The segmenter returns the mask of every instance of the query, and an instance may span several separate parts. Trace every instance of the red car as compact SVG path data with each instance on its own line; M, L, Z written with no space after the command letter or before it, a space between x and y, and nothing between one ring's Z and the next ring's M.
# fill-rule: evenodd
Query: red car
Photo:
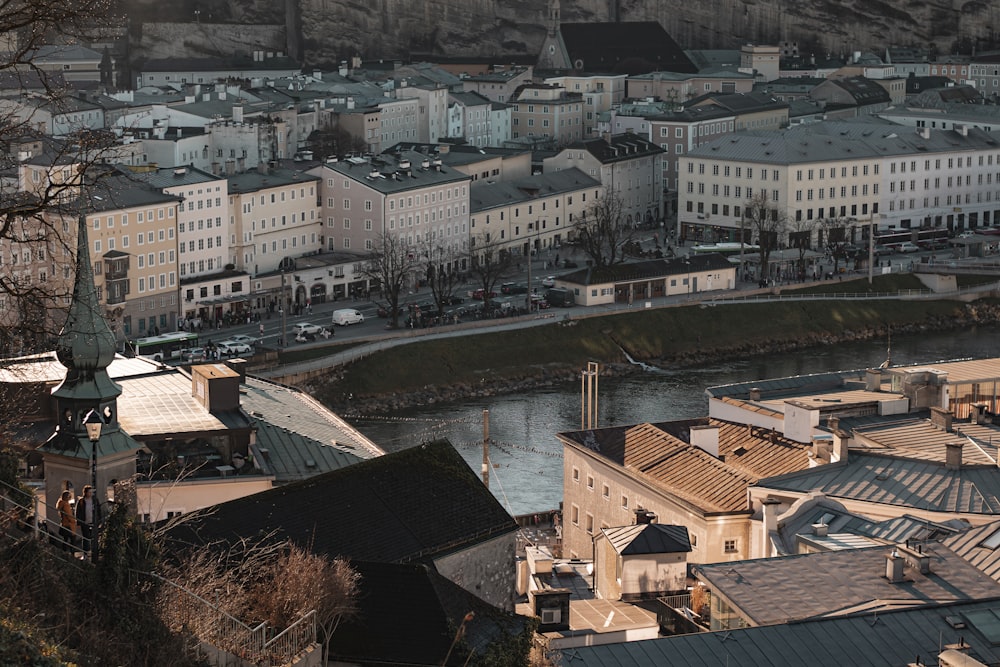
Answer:
M480 288L475 290L472 294L472 298L476 300L483 300L485 292L484 288ZM493 298L497 296L496 292L491 290L489 293L489 298Z

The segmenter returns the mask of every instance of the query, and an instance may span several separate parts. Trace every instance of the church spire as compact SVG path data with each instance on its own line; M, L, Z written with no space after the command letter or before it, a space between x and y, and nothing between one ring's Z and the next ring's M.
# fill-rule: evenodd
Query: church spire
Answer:
M78 224L77 253L77 267L72 300L64 327L59 335L56 346L57 359L69 370L63 382L52 394L57 399L94 405L115 399L121 394L121 387L111 379L106 370L114 358L116 350L116 339L101 311L90 258L86 216L81 213Z

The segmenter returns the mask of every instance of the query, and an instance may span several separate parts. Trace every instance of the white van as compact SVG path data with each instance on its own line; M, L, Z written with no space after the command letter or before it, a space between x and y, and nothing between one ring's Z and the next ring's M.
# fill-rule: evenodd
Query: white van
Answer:
M334 325L345 326L358 323L363 323L364 319L363 315L358 311L354 309L340 309L334 311L332 315L332 322Z

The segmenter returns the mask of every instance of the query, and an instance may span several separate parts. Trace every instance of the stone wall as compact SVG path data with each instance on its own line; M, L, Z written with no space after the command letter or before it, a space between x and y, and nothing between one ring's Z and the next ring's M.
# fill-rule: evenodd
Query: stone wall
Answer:
M512 612L515 596L515 567L516 533L512 532L497 537L465 550L436 559L434 563L439 574L495 606Z

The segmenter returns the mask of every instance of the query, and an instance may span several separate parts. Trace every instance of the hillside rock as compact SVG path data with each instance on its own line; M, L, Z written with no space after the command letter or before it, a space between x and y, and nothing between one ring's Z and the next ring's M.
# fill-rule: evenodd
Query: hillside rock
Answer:
M193 31L184 37L196 53L208 52L222 44L242 44L246 49L275 47L271 44L251 44L242 36L226 34L239 28L225 24L267 24L286 27L286 50L290 55L302 57L309 65L331 65L357 54L364 58L408 58L415 54L494 56L536 55L543 38L546 0L293 0L270 4L260 0L192 0L167 7L152 0L126 0L134 25L152 21L195 22L195 9L202 23L213 23L212 30ZM934 45L947 54L958 40L990 42L1000 7L1000 0L963 2L900 0L704 0L696 3L673 0L561 0L563 22L605 21L616 15L623 21L659 21L683 48L735 48L748 41L763 43L796 42L802 55L827 56L867 50L881 52L885 45ZM156 32L145 26L136 35L135 52L144 54L143 36Z

